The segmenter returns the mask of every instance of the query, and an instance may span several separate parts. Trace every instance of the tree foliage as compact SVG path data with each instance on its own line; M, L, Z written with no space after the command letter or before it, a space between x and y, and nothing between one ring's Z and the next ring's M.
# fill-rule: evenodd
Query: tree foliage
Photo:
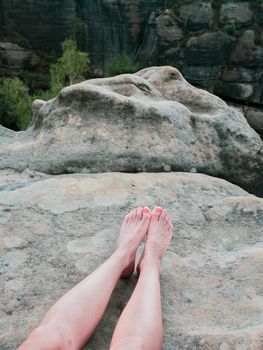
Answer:
M77 83L84 79L86 74L90 71L90 60L88 54L80 51L77 48L76 42L70 39L66 39L62 44L62 55L55 64L51 65L50 74L51 72L51 89L54 94L57 94L63 87Z
M31 99L29 95L28 89L19 78L15 77L16 78L5 78L1 79L0 84L0 124L8 128L16 130L22 130L26 129L30 122L31 118Z
M69 29L71 33L70 38L71 39L76 42L78 47L81 45L81 42L83 38L85 31L85 25L83 21L78 16L74 15L71 15L69 19Z

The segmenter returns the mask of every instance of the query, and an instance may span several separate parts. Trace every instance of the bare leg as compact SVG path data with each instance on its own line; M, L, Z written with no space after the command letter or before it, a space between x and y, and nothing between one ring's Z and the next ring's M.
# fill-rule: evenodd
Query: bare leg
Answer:
M101 319L113 290L122 273L128 270L133 266L137 248L148 230L151 214L148 208L137 208L128 215L125 218L121 228L117 249L108 260L61 298L48 312L44 317L39 326L30 334L28 338L19 348L19 350L55 350L80 349L90 337Z
M111 350L127 350L131 349L141 350L159 350L162 348L163 336L163 329L161 303L160 284L159 278L160 266L160 262L166 251L171 239L172 233L172 228L171 217L164 209L156 208L152 214L148 235L143 254L143 258L140 262L140 276L136 287L118 322L112 338L111 346Z

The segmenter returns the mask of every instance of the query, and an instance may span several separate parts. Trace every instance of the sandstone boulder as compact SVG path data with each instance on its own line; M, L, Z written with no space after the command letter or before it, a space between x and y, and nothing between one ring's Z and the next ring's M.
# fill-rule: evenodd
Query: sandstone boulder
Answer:
M37 100L34 106L34 114L31 126L26 132L7 132L5 128L0 128L0 169L10 168L22 171L27 168L51 174L74 173L80 172L87 173L115 171L129 172L196 171L224 178L256 193L262 194L263 144L258 134L251 128L242 114L228 106L224 101L205 91L195 88L188 83L177 70L171 67L154 67L137 72L133 75L123 75L112 78L90 80L79 84L64 88L55 99L45 102Z
M27 171L21 174L10 170L0 171L0 302L1 306L0 331L0 350L12 350L16 348L56 300L105 260L113 251L123 217L134 206L164 206L172 213L175 230L173 240L162 265L161 280L165 336L164 350L178 349L183 350L262 349L263 304L262 300L263 258L263 200L249 194L240 188L223 180L200 174L179 173L173 174L127 174L113 173L94 175L75 175L51 176ZM135 286L137 280L133 277L127 281L120 281L115 290L103 321L85 349L89 350L108 349L113 329Z

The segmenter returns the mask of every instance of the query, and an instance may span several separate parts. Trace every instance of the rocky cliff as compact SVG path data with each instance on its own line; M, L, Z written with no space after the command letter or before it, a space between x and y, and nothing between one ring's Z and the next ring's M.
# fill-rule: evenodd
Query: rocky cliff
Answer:
M261 0L242 1L232 0L206 0L192 1L170 0L134 0L128 1L118 0L97 0L23 1L0 0L0 40L11 41L36 51L58 51L60 42L67 37L72 29L70 25L70 17L77 16L84 24L81 35L81 42L84 49L89 51L95 68L102 69L122 52L126 53L130 56L137 59L144 65L159 65L166 64L173 65L180 69L186 78L191 82L221 96L245 103L263 105L262 81L263 53L263 4Z

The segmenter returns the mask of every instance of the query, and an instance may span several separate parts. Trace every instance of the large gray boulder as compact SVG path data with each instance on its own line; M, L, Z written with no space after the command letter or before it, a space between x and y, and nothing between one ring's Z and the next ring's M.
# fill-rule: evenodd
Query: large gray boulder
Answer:
M19 174L15 171L7 170L0 172L0 295L1 312L0 325L0 350L13 350L39 322L42 317L56 300L93 270L109 256L114 249L122 219L129 210L137 206L164 206L172 214L174 225L174 237L162 264L161 281L165 336L164 350L209 350L262 349L263 306L262 302L263 256L263 200L249 194L240 188L223 180L200 174L179 173L173 174L126 174L114 173L91 175L73 175L51 176L28 171ZM90 350L107 350L114 327L136 284L136 280L133 276L129 281L120 281L115 290L103 321L85 349Z
M34 114L31 126L27 131L16 133L0 128L0 169L12 168L21 171L29 169L51 174L74 173L80 172L90 173L114 171L129 172L142 172L183 171L200 172L224 178L258 194L263 194L263 143L258 134L251 128L242 114L230 107L219 98L205 91L195 88L188 83L177 70L171 67L154 67L137 72L133 75L122 75L112 78L90 80L63 89L55 99L47 102L37 100L34 104Z

